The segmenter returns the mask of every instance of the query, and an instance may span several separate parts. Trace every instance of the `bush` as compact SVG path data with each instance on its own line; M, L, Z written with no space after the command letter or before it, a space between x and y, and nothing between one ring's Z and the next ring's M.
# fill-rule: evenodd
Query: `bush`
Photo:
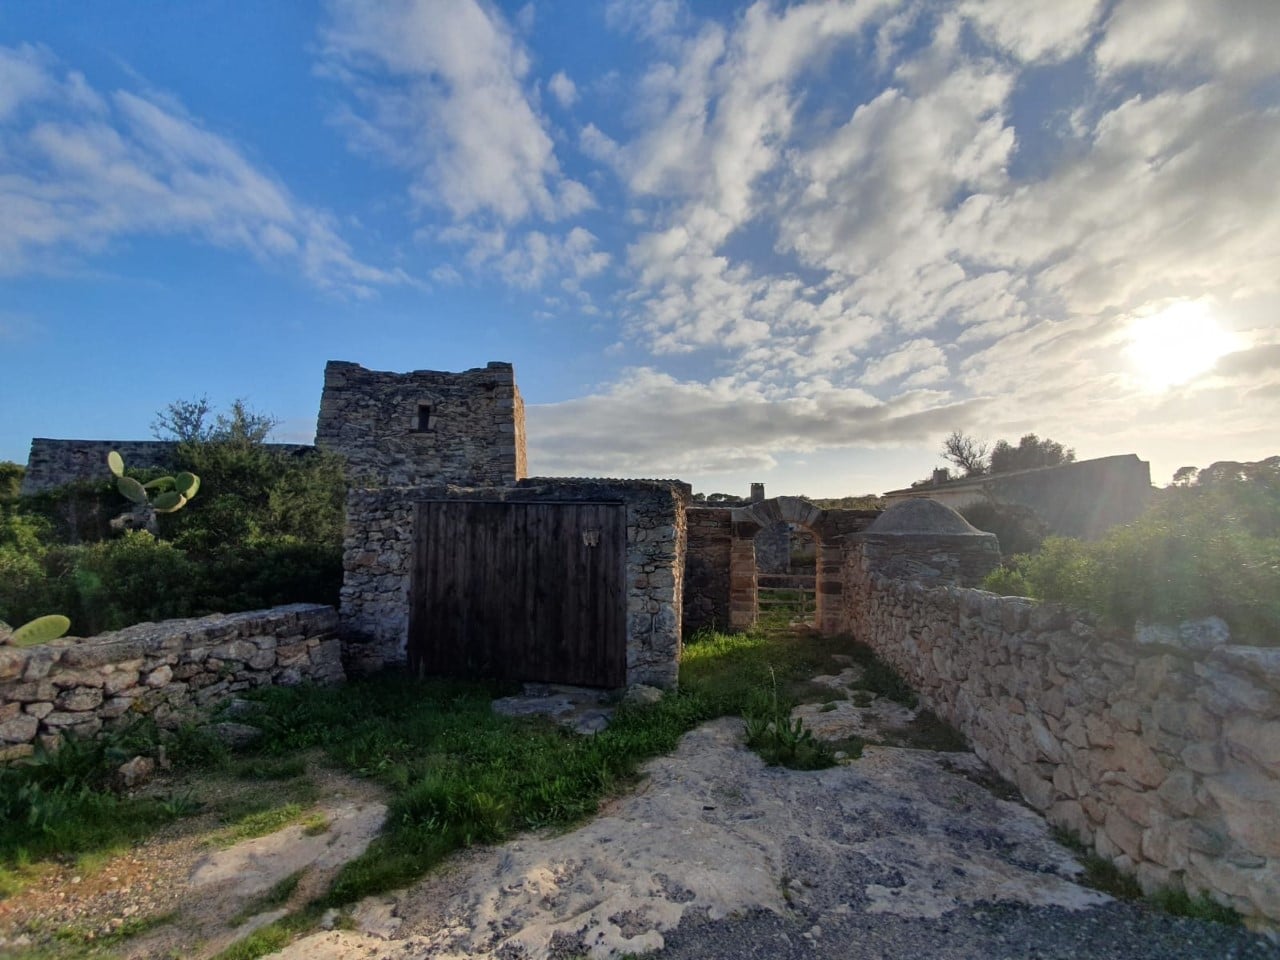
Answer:
M1088 543L1062 538L1046 538L1039 553L1015 556L986 579L984 586L999 593L1016 593L1089 607L1124 629L1138 620L1169 623L1212 615L1222 616L1240 641L1265 644L1280 644L1280 464L1235 464L1237 471L1202 472L1199 484L1160 491L1148 511L1134 523L1115 528L1100 542Z
M983 501L962 508L958 511L974 528L997 535L1001 552L1006 556L1036 551L1040 548L1048 531L1048 524L1031 508L1014 504L993 504Z

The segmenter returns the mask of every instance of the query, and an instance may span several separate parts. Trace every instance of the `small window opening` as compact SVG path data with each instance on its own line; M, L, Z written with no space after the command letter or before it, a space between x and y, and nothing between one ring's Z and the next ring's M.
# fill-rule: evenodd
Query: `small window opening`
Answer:
M432 406L428 404L419 404L413 430L416 432L433 432L436 424L436 419L434 415Z

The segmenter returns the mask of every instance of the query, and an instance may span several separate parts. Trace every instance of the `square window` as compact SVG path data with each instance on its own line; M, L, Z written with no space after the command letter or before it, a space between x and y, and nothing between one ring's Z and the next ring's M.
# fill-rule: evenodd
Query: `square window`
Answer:
M419 404L413 428L414 432L433 432L435 427L435 423L432 410L432 406L428 404Z

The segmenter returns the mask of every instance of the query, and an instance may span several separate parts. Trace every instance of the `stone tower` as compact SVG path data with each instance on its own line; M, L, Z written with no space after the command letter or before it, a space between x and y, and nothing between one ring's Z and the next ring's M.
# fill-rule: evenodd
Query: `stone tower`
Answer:
M526 476L524 406L509 363L491 362L486 366L457 373L425 370L400 374L368 370L355 363L331 360L326 366L315 445L340 454L346 459L348 480L355 486L395 486L449 483L464 485L509 485Z

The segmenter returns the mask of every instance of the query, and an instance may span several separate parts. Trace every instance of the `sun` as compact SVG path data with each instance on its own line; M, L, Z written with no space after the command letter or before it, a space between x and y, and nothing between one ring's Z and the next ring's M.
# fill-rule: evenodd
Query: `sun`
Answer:
M1187 381L1212 367L1219 357L1237 348L1236 337L1219 326L1204 303L1197 301L1180 301L1153 314L1136 318L1130 324L1127 334L1129 342L1126 352L1136 372L1149 390L1162 391Z

